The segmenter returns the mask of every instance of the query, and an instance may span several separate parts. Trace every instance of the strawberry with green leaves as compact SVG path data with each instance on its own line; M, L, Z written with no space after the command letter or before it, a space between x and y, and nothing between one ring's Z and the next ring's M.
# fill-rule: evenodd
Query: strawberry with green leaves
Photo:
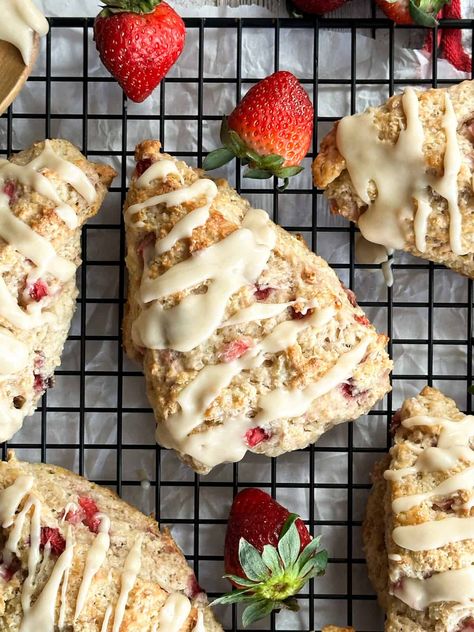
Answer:
M319 549L320 537L312 538L302 520L293 514L260 489L250 488L242 491L235 497L229 517L225 543L225 575L237 589L215 600L213 604L224 604L241 603L246 604L242 620L244 627L268 615L274 610L285 608L292 610L299 610L295 596L309 579L324 574L328 558L327 551Z
M427 27L433 27L438 24L437 17L438 13L449 0L376 0L377 4L387 17L391 19L397 24L415 24Z
M224 117L221 129L221 140L223 147L211 152L206 158L203 165L204 169L211 170L226 164L236 156L248 167L244 173L244 177L262 179L274 176L284 179L286 187L289 178L299 173L304 169L300 164L310 148L313 130L314 108L306 92L293 74L286 71L278 71L253 86L247 93L239 104L228 117Z
M148 97L168 72L183 50L185 38L185 26L183 20L166 2L159 0L103 0L104 6L94 23L94 35L96 46L103 64L118 82L128 97L136 102L141 102Z

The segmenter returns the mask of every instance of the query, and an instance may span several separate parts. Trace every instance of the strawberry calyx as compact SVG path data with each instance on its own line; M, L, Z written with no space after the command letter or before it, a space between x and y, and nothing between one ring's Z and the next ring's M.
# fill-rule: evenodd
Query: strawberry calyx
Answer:
M152 13L159 4L160 4L161 0L102 0L103 4L102 10L99 15L99 17L109 17L112 15L126 12L140 14L142 15Z
M417 24L423 26L432 28L439 24L436 17L444 5L447 4L447 0L409 0L409 9L410 15L416 25Z
M273 176L283 179L285 183L277 189L281 191L287 188L289 182L289 178L303 171L303 167L295 165L293 166L283 166L285 162L285 158L277 154L270 154L263 157L248 147L236 132L229 127L227 118L224 115L220 133L220 137L223 147L217 149L209 153L203 163L203 168L207 171L213 170L226 164L236 157L240 159L247 168L244 172L244 177L255 179L267 179Z
M287 609L295 611L299 608L294 595L298 593L307 581L317 576L324 574L328 559L327 550L319 550L320 536L313 539L301 551L301 542L296 523L298 516L290 513L283 526L276 547L269 544L264 545L262 554L244 538L239 539L239 561L246 577L228 574L224 576L239 588L213 601L211 605L221 604L244 603L248 604L242 615L242 623L244 627L268 615L274 610Z

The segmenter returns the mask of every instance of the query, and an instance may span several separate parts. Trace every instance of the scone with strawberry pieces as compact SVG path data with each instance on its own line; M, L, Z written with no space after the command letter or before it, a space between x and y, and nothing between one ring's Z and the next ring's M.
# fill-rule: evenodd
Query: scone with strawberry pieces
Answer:
M80 262L81 226L98 211L116 172L108 166L89 162L72 143L64 140L50 140L33 144L30 148L15 155L9 160L0 160L0 442L7 440L21 427L24 417L33 413L40 398L46 389L53 385L55 368L61 363L61 355L75 308L78 291L76 287L76 272Z
M112 492L66 470L52 465L18 462L11 453L7 462L0 462L0 629L4 632L54 632L58 630L70 630L74 632L151 632L158 629L169 632L221 632L222 628L215 620L207 604L207 600L184 556L167 530L160 530L155 520L144 515L120 499Z
M386 632L469 632L474 628L474 454L472 446L474 434L474 417L462 414L453 401L434 388L427 387L416 397L406 400L394 419L394 445L387 456L374 467L372 492L369 498L363 532L369 574L382 606L387 611Z
M353 293L346 290L328 264L309 250L304 241L275 225L264 211L253 208L223 180L214 181L161 151L159 141L145 141L136 148L137 166L126 202L127 265L129 273L128 300L124 324L124 345L130 357L143 364L149 398L157 420L157 440L163 446L173 449L198 472L204 473L220 463L241 461L247 450L271 456L306 447L334 425L360 417L388 392L391 362L386 353L387 336L378 334L356 302Z
M325 190L332 212L357 223L362 235L356 246L359 263L381 263L395 250L401 250L448 267L474 279L474 193L473 189L474 115L474 80L449 87L418 91L408 87L401 95L392 96L384 105L369 108L366 112L343 118L321 142L320 151L313 164L314 184Z

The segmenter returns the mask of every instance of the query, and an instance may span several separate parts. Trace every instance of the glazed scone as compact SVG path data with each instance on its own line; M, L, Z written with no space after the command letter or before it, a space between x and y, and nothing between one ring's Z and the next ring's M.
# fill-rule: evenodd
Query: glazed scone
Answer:
M474 81L465 81L459 85L419 92L409 88L403 94L392 97L384 105L341 120L321 142L320 152L313 164L314 183L324 190L333 212L357 223L364 238L357 243L356 250L360 263L380 263L394 250L399 249L453 269L474 279L474 194L473 190L474 162Z
M133 177L125 208L129 286L124 328L125 347L130 357L143 364L149 398L157 420L157 440L163 446L173 449L198 472L205 473L219 463L240 461L247 450L272 456L307 446L335 424L357 418L368 411L389 389L391 362L385 351L387 337L377 333L357 304L352 293L345 290L327 263L311 252L303 242L272 223L264 211L254 209L225 182L206 179L203 174L160 152L158 141L146 141L136 148L137 171Z
M59 364L64 343L67 337L76 302L76 270L80 263L80 249L81 227L88 219L97 213L115 173L110 167L89 162L72 144L64 140L53 140L38 143L7 160L0 160L0 442L7 440L21 427L24 417L33 413L44 390L52 385L54 370Z
M472 447L474 433L474 416L462 415L453 401L434 388L426 387L417 397L406 400L394 419L396 429L394 443L389 455L376 465L373 475L373 489L369 499L363 533L369 574L382 606L387 611L386 632L468 632L474 629L474 454Z
M52 465L18 462L11 453L8 462L0 462L0 543L2 552L0 570L0 629L4 632L54 632L59 629L74 632L217 632L222 630L209 609L206 596L198 584L182 553L167 530L160 530L155 520L144 515L123 501L112 492L66 470Z
M322 630L322 632L355 632L353 627L341 627L335 626L329 625L331 626L325 626Z

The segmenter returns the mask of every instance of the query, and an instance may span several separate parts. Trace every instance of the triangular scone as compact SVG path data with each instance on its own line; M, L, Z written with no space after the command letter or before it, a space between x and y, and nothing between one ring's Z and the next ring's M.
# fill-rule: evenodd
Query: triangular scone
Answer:
M254 209L222 180L216 183L160 151L159 141L146 141L136 149L137 166L125 207L128 255L129 290L124 329L125 346L129 356L143 363L149 397L157 419L157 441L164 446L174 448L197 472L207 472L216 464L241 460L247 450L272 456L307 446L335 424L360 417L388 392L391 363L385 351L387 337L378 334L327 263L310 251L303 241L276 226L264 211Z
M112 492L66 470L52 465L18 462L11 454L8 462L0 462L0 629L9 632L54 632L59 629L77 632L151 632L157 629L172 632L217 632L222 630L210 611L206 598L184 556L167 530L160 531L157 522L126 503Z
M394 419L395 439L391 451L374 469L373 478L374 486L369 499L363 531L369 574L382 606L387 612L386 632L468 632L474 628L474 453L471 445L474 434L474 417L462 415L453 401L434 388L425 387L419 396L406 400Z
M380 107L370 108L364 113L342 119L322 141L320 151L313 164L314 183L325 191L333 211L357 223L364 237L370 242L381 245L389 250L400 249L453 269L474 279L474 196L473 187L474 165L474 81L465 81L456 86L419 92L409 88L402 95L394 96ZM380 261L381 253L364 242L361 263L368 263L367 256L374 256L374 262Z
M85 221L97 213L115 173L110 167L89 162L72 144L64 140L52 140L34 144L31 148L12 157L11 161L0 160L0 441L8 440L21 426L25 416L33 413L44 390L52 385L54 370L59 365L62 351L69 329L76 302L76 270L80 262L80 246L81 228Z

